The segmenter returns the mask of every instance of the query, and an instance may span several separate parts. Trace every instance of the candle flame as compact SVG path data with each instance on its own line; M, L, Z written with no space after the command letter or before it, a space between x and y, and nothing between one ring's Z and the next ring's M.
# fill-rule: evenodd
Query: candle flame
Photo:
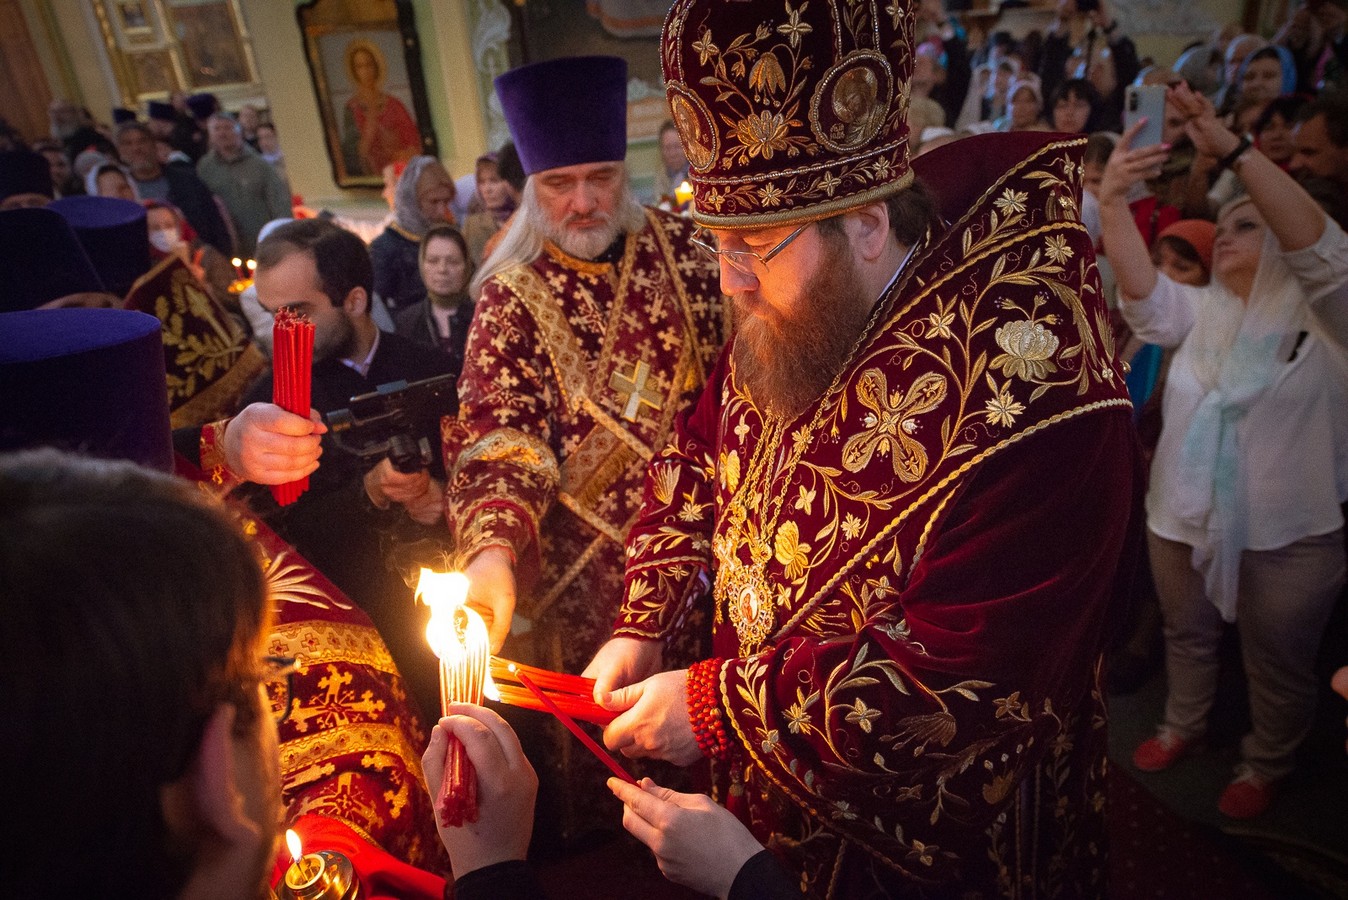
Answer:
M693 194L693 189L689 181L685 180L675 188L675 199L678 204L682 205L692 198Z
M238 269L242 264L242 260L238 257L233 257L231 260L231 265Z
M301 842L297 833L292 829L287 829L285 835L286 844L295 864L298 864L303 856Z
M451 702L465 702L480 703L488 682L487 661L490 655L489 635L484 619L465 603L469 584L467 577L457 572L441 573L422 567L416 593L416 597L431 608L431 616L426 628L426 638L441 663L442 706Z
M484 679L483 692L484 698L497 702L501 702L501 696L499 690L489 671Z
M252 259L248 259L246 262L246 268L251 271L256 270L257 266L256 260Z

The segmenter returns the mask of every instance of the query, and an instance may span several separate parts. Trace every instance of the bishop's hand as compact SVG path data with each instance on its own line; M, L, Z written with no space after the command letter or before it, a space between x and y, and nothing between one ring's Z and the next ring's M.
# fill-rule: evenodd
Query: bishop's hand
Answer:
M687 669L659 673L640 682L620 689L601 699L604 708L626 710L604 729L604 742L610 749L632 758L653 757L686 767L701 758L687 705Z
M499 653L509 633L516 601L516 587L511 553L504 547L492 546L479 551L468 565L464 572L470 583L466 603L481 615L488 629L492 654Z

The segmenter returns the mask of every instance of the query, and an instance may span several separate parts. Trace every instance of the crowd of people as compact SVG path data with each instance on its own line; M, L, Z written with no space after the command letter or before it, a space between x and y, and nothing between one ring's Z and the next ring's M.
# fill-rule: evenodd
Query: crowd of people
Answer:
M459 180L433 155L394 160L368 139L344 149L384 180L388 217L370 238L292 195L275 124L255 105L227 112L213 95L175 96L102 124L66 100L52 102L50 136L0 135L0 335L42 335L43 315L63 315L59 354L93 367L83 314L125 313L162 327L169 394L137 398L156 424L143 433L86 418L15 404L0 426L1 485L1 561L8 730L38 736L4 768L34 784L33 766L83 772L61 814L98 778L90 820L64 830L88 864L118 868L115 896L249 896L286 870L277 825L298 822L349 849L370 896L540 897L528 851L566 852L619 825L650 848L668 879L720 897L1104 896L1106 694L1135 689L1163 659L1168 692L1162 722L1131 758L1143 773L1196 763L1214 701L1224 631L1234 622L1249 693L1251 728L1217 808L1232 820L1259 817L1273 804L1315 717L1322 636L1348 579L1344 518L1348 476L1348 15L1335 3L1297 4L1270 39L1227 26L1170 61L1142 57L1108 0L1060 0L1044 33L981 32L934 0L870 23L836 0L796 7L675 0L661 40L670 119L660 130L655 206L638 204L628 163L626 62L612 57L563 58L515 68L494 83L512 137ZM635 785L614 780L559 723L517 709L455 705L431 728L442 694L412 576L422 566L463 569L494 654L594 680L605 742L642 776ZM313 323L311 414L287 411L267 367L274 316L284 309ZM435 405L397 419L398 442L356 449L334 415L358 398L436 383ZM480 820L469 828L430 821L451 739L463 743L475 768ZM0 893L51 897L47 816L0 868ZM46 695L122 736L98 765L99 741L72 741L42 704ZM0 348L0 368L40 385L56 364L17 338ZM18 648L40 641L49 602L71 629L30 667ZM1162 122L1125 117L1133 86L1165 89ZM163 750L125 784L109 774L149 741ZM318 739L366 714L360 752ZM147 441L170 430L178 477ZM92 368L99 404L120 381ZM294 503L271 488L305 479ZM82 460L50 446L139 463Z

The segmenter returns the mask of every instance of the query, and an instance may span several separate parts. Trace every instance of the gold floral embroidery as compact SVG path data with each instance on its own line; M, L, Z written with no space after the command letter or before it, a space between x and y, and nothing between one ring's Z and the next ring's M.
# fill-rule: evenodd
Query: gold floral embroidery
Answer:
M933 372L920 376L902 397L897 391L889 395L885 375L880 369L869 369L857 379L856 395L859 402L872 411L864 417L865 430L849 438L843 449L843 464L849 471L858 472L867 466L875 454L890 456L894 471L904 482L918 481L927 470L927 454L922 445L910 436L918 427L916 416L934 409L946 396L946 380Z

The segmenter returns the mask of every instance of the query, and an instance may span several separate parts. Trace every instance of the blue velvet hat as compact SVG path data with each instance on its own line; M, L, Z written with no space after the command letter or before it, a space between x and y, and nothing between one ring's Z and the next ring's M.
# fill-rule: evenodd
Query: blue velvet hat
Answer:
M103 292L105 288L71 226L60 214L48 208L26 208L0 212L0 312L31 309L69 294L84 292Z
M45 156L25 148L0 152L0 201L19 194L40 194L50 198L54 195L50 165Z
M519 67L496 77L494 84L526 175L570 165L624 160L627 152L626 105L627 61L616 57L590 56L564 58Z
M121 107L115 107L111 109L113 123L117 125L123 124L129 122L133 122L137 120L137 113L133 110Z
M161 101L152 100L147 103L148 118L163 121L172 122L176 121L177 116L174 107L169 103Z
M130 310L73 308L0 313L0 384L0 451L50 445L103 458L128 459L154 469L172 471L172 454L163 342L158 318Z
M199 120L206 119L220 109L217 97L210 93L198 93L187 97L186 104L195 118Z
M135 281L150 269L150 251L145 209L135 202L112 197L74 196L53 201L47 208L60 213L70 223L108 291L124 298Z

